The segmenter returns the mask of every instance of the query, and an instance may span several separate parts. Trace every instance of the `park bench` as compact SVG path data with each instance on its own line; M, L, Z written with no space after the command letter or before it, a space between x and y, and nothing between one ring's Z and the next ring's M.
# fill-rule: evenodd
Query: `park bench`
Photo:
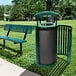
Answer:
M11 24L7 24L4 26L4 30L8 31L7 32L6 36L0 36L0 39L3 39L3 47L1 48L5 48L5 40L8 40L14 42L15 44L19 43L20 45L20 51L16 54L19 55L21 56L22 54L22 43L28 42L24 39L26 39L26 35L29 34L31 34L33 29L34 29L34 26L26 25L28 26L24 25L19 25ZM10 32L13 32L24 33L24 35L23 39L11 37L9 35Z

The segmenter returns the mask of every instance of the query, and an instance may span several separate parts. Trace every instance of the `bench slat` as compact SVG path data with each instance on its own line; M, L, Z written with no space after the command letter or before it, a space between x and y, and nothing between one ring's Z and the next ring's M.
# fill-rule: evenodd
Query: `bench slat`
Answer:
M10 31L8 30L15 32L19 32L31 34L33 29L35 28L35 26L27 25L19 25L11 24L7 24L4 26L4 30Z
M28 42L25 40L14 38L9 37L5 36L0 36L0 39L8 40L11 41L21 43Z

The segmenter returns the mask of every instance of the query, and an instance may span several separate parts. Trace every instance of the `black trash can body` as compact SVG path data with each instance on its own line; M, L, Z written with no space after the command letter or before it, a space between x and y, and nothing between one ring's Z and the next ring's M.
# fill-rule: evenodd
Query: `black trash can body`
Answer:
M57 27L56 26L52 27L46 27L48 26L44 27L36 27L36 55L37 53L36 57L37 55L37 60L38 64L45 65L50 65L55 63L57 59Z

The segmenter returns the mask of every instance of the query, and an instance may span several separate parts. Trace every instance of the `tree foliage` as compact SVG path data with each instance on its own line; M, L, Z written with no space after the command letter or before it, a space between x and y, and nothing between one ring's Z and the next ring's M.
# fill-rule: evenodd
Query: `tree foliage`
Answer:
M3 20L4 18L4 7L2 6L0 6L0 20Z
M11 19L14 20L26 20L27 17L32 18L34 14L40 11L42 11L46 9L45 5L45 1L44 0L40 1L42 0L14 0L12 1L13 5L11 12Z
M61 14L62 18L65 19L70 17L71 19L72 17L76 19L76 0L12 0L12 5L11 10L8 5L7 8L6 12L10 11L10 19L13 20L17 21L15 20L20 21L18 20L22 21L20 20L26 20L28 18L31 20L33 17L35 13L46 10L50 10L55 11Z
M11 20L19 21L24 20L24 11L23 2L22 1L24 0L13 0L12 4L13 2L13 5L10 13L11 15Z

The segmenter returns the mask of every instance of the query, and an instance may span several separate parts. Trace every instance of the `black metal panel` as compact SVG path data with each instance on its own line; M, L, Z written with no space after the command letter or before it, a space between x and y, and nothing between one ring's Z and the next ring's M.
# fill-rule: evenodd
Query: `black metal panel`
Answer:
M44 65L53 64L55 61L56 63L57 55L57 27L51 27L49 28L45 29L47 28L39 28L38 33L39 31L38 35L39 33L39 52L40 56L39 54L40 57L37 58L41 58L39 60L40 64L46 64Z

